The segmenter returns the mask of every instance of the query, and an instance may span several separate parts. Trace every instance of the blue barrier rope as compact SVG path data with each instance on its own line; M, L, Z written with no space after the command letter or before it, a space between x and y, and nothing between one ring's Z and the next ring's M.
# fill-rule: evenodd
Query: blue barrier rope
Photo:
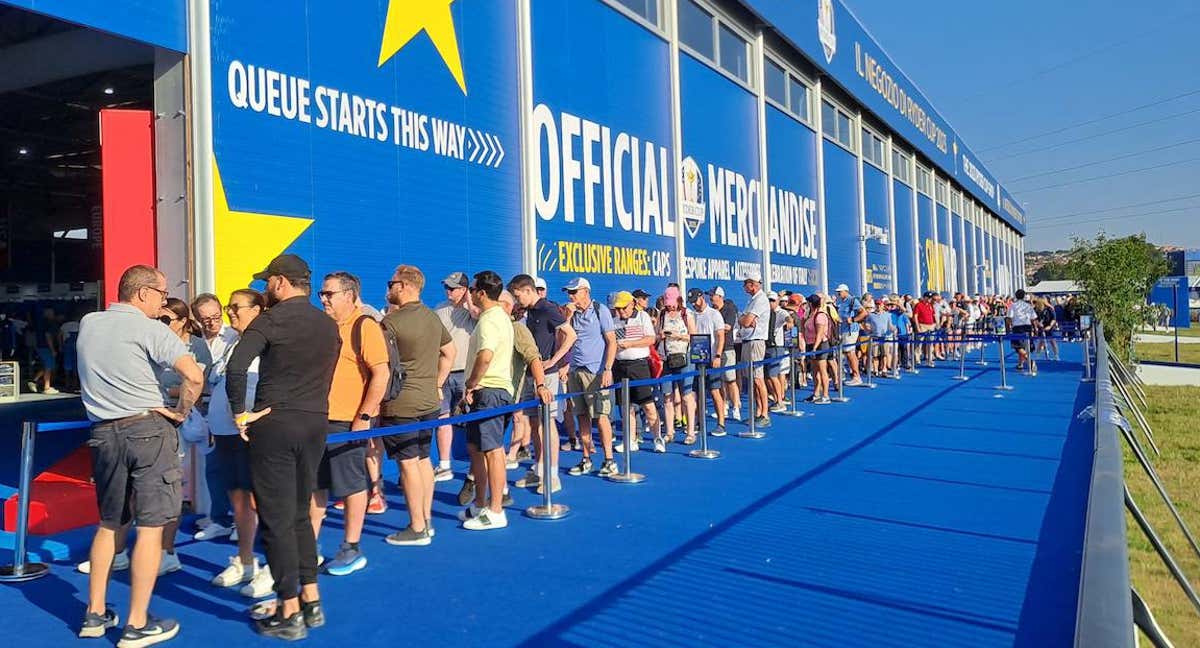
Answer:
M354 432L341 432L328 435L327 443L340 443L413 432L445 425L460 425L536 408L542 405L541 400L530 400L515 404L428 421L421 421ZM752 362L744 362L726 367L713 367L712 372L718 374L731 371L741 371L757 366L771 366L795 359L828 355L835 352L855 349L867 342L855 342L816 351L796 352ZM899 336L895 338L872 338L877 344L927 344L939 340L949 340L944 330L920 334ZM950 341L957 343L978 341L983 342L1007 340L1029 340L1066 339L1058 336L1002 335L981 334L977 335L963 335ZM699 376L700 371L690 371L656 378L642 379L628 382L630 387L655 386L679 382ZM37 423L37 432L55 432L90 428L92 423L88 421L67 421L61 422ZM559 394L554 397L555 402L620 389L623 383L618 382L592 391Z

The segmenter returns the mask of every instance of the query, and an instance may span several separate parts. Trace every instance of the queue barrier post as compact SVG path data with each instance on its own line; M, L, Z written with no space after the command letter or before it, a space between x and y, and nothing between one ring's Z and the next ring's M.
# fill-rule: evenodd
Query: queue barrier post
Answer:
M995 389L1002 391L1011 391L1013 387L1007 384L1006 375L1006 360L1003 346L1004 336L997 336L997 345L999 360L1001 383L1000 385L995 386Z
M1084 375L1080 382L1087 383L1091 383L1095 381L1092 375L1090 342L1088 336L1085 334L1081 336L1084 355L1083 361L1084 365Z
M953 380L960 381L965 381L969 380L965 373L966 350L965 349L960 349L959 358L959 369L958 374L952 377Z
M49 567L46 563L36 562L27 562L27 541L33 459L37 429L36 422L25 421L22 425L22 443L20 463L18 514L13 564L0 566L0 581L13 583L34 580L49 574Z
M607 480L619 483L634 484L643 482L647 478L643 474L632 472L631 467L631 456L633 423L634 415L630 395L629 378L623 378L620 393L622 410L623 444L624 472L606 476Z
M756 429L756 397L754 377L755 362L752 360L747 361L746 380L747 408L747 415L748 429L737 434L740 438L761 439L766 436L764 432Z
M907 354L907 359L905 371L910 374L914 375L918 375L920 371L917 365L916 355L919 348L919 346L914 335L910 334L906 343L908 344L909 350Z
M721 453L708 447L708 435L705 411L708 398L707 383L707 363L699 363L699 383L697 413L701 443L701 447L688 452L688 456L695 458L708 459L714 459L719 458Z
M540 458L542 465L542 481L543 497L542 504L530 506L525 509L525 515L533 519L542 520L557 520L566 517L571 510L567 505L553 503L552 498L553 485L557 476L551 463L550 443L557 443L557 435L552 412L552 404L542 404L539 413L541 420L542 450ZM552 440L551 432L555 432Z
M900 380L901 376L900 359L902 355L901 352L901 341L898 335L893 340L893 352L894 354L891 359L891 368L889 374L890 378L896 380Z
M1028 358L1027 375L1031 377L1036 377L1038 374L1038 370L1033 343L1034 338L1032 333L1028 333Z
M837 358L833 361L836 371L835 370L837 396L829 398L831 402L844 403L850 402L850 398L845 396L843 387L844 379L844 371L843 367L844 359L844 353L842 347L835 347L833 352L837 354Z
M797 384L801 370L797 361L797 351L794 349L789 349L789 361L791 368L787 378L790 385L790 411L779 412L780 415L792 417L801 417L805 414L797 408Z
M874 381L874 336L867 337L866 381L863 387L874 390L877 386Z
M979 342L979 359L974 363L978 366L986 367L990 364L986 359L986 349L987 345L985 340L981 339Z

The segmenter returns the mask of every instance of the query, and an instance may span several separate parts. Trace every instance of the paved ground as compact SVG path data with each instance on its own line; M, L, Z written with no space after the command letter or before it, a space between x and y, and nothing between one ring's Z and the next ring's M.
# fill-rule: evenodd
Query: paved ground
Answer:
M684 446L672 445L668 455L635 454L635 468L649 475L646 484L625 487L592 477L568 478L561 496L575 513L561 522L535 522L516 515L537 496L520 491L506 530L475 534L456 528L453 500L459 482L440 483L435 506L439 536L430 548L387 547L381 538L404 522L401 496L391 494L392 511L370 519L364 541L371 564L351 577L321 579L330 624L312 634L311 645L533 645L623 646L636 645L1065 646L1073 636L1080 552L1093 440L1091 425L1074 418L1092 399L1090 385L1080 385L1078 362L1044 362L1036 379L1008 372L1014 392L997 393L998 368L967 365L968 382L951 381L957 367L934 368L872 390L853 389L851 404L806 407L814 415L799 419L777 417L765 440L715 439L723 458L709 462L687 458ZM253 635L242 612L248 601L206 582L233 551L227 543L181 543L184 570L160 580L153 611L182 620L177 646L274 645ZM64 563L39 582L0 587L0 608L20 625L23 646L70 645L85 599L86 579ZM128 599L127 575L116 576L110 600L123 612ZM337 545L338 517L333 514L321 541L327 553Z
M1139 333L1134 336L1135 343L1174 343L1176 339L1174 335L1164 335ZM1180 344L1200 344L1200 337L1179 336L1178 340Z

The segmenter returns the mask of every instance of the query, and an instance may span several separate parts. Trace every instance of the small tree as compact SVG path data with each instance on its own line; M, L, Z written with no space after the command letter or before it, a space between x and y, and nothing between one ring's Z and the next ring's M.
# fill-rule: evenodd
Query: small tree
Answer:
M1132 336L1137 327L1146 323L1148 315L1145 305L1151 289L1169 268L1165 255L1153 245L1146 241L1144 234L1112 239L1102 232L1093 240L1076 238L1068 262L1068 274L1079 286L1084 304L1104 325L1106 339L1120 359L1128 360Z

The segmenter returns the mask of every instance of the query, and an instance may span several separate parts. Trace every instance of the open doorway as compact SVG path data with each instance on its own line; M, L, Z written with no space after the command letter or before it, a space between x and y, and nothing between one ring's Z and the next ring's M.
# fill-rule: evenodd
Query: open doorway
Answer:
M101 163L100 113L103 109L153 109L155 48L18 8L0 6L0 356L19 363L24 389L48 394L77 389L73 340L81 316L101 307L105 237L102 188L104 170Z

